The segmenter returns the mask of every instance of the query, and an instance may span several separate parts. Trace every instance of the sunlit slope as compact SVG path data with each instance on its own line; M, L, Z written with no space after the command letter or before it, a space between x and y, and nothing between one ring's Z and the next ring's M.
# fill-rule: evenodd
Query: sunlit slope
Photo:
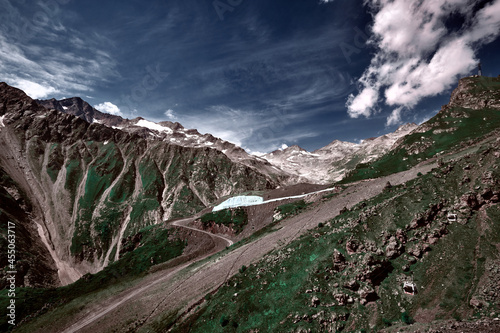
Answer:
M500 78L476 77L469 77L461 80L458 87L453 93L449 104L444 106L437 115L421 125L411 133L400 140L391 151L374 162L367 164L360 164L342 181L347 182L382 176L405 170L431 157L446 153L451 150L466 147L491 134L500 128Z

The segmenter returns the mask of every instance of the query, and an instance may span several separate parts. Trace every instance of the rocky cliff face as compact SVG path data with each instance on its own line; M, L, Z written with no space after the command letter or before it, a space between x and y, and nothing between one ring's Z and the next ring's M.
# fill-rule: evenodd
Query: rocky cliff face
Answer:
M463 125L469 121L471 126L486 129L490 124L484 123L491 117L496 117L495 110L500 110L500 78L474 76L460 79L457 87L453 91L450 98L450 102L442 107L439 113L429 121L419 126L414 132L416 136L420 137L420 140L408 140L411 138L402 138L396 142L396 147L407 149L411 155L418 155L432 147L435 143L435 138L428 136L419 136L419 133L430 133L434 136L438 135L451 136L458 134L458 139L464 139L473 129ZM462 130L457 132L461 127L465 127Z
M0 251L2 255L0 258L0 267L9 269L0 271L0 288L3 289L7 286L7 275L6 271L17 271L16 278L16 285L20 285L32 287L50 287L58 284L59 280L55 264L48 250L39 235L38 225L32 222L36 214L32 205L26 193L22 190L20 186L14 182L4 169L0 168L0 235L5 236L9 233L9 228L15 236L15 241L16 259L10 263L7 256L9 243L7 237L0 237ZM14 269L9 266L13 263Z
M107 114L99 111L94 108L89 104L78 97L68 98L69 99L57 100L53 99L47 100L37 100L37 103L45 107L76 116L91 124L95 123L104 125L111 128L120 130L131 134L135 134L143 138L153 140L166 142L173 145L190 148L211 148L217 150L227 156L233 162L244 165L279 179L279 181L288 183L296 181L296 178L290 176L287 172L274 168L267 160L248 154L244 149L224 140L215 137L210 134L201 134L195 129L187 129L177 122L164 121L159 123L155 123L139 117L134 119L125 119L119 116Z
M176 145L164 140L156 140L135 132L130 133L95 122L88 123L89 112L66 114L54 109L48 110L32 100L21 91L0 83L0 145L3 149L0 159L0 166L18 193L23 193L23 201L17 203L21 212L15 220L30 232L26 238L34 239L34 246L47 248L47 252L37 251L45 260L43 264L32 263L31 271L57 271L62 285L71 282L88 272L96 272L119 257L122 240L146 226L172 218L191 215L224 196L248 190L272 188L279 184L278 176L272 177L242 163L235 163L219 150L208 147L198 148ZM2 221L16 216L3 201L0 207ZM2 183L4 197L17 202L15 191ZM71 99L66 107L78 106L79 100ZM48 278L40 284L51 285L54 281ZM20 251L28 253L30 248L20 245ZM94 112L93 117L102 116Z

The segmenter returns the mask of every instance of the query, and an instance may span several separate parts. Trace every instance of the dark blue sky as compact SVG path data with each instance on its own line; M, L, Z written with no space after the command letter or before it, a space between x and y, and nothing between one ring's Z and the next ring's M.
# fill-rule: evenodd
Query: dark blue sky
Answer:
M297 144L309 150L320 148L335 139L355 141L393 131L403 122L420 122L432 116L448 101L450 92L459 77L475 72L475 63L481 58L485 75L500 75L498 30L500 19L495 13L500 1L454 1L442 0L424 1L420 8L406 8L405 1L380 1L380 7L364 6L362 0L228 0L108 1L44 0L37 2L0 0L0 79L23 89L34 98L58 98L80 96L99 109L131 118L139 116L156 121L169 120L178 121L186 127L208 132L240 145L252 152L267 152L286 144Z

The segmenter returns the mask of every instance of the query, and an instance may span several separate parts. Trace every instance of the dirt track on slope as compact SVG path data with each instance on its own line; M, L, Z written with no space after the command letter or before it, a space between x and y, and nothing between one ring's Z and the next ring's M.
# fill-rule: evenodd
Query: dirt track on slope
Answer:
M207 293L219 287L243 265L247 266L258 260L271 250L281 247L295 239L307 230L315 227L318 223L327 221L335 217L343 207L351 207L360 202L381 193L384 187L388 181L394 185L403 183L416 177L418 172L428 173L436 164L426 164L404 172L381 178L359 182L349 187L338 196L328 201L322 202L313 208L299 215L282 221L274 232L267 234L261 238L233 250L213 260L202 262L189 267L190 263L199 262L208 254L179 266L171 269L159 271L150 275L133 288L125 291L111 300L105 301L100 304L94 304L82 314L73 319L73 325L64 327L56 327L60 323L54 323L53 332L108 332L115 331L124 332L137 329L136 325L149 325L161 314L166 315L173 312L180 314L197 302ZM175 223L180 227L185 223L189 223L189 218Z
M230 246L233 245L233 241L221 235L216 235L203 230L200 230L186 225L193 221L193 218L185 218L187 219L178 220L171 223L171 225L188 229L194 231L203 233L223 240L227 243L226 246Z

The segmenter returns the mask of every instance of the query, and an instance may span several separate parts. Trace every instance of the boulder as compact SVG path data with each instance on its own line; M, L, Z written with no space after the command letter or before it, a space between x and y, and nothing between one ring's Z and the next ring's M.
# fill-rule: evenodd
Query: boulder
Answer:
M351 280L344 284L344 286L345 288L353 291L357 291L358 290L360 286L358 282L355 280Z
M460 200L462 204L462 206L466 206L473 210L474 210L478 209L480 205L478 201L477 196L475 193L470 193L472 194L466 194L462 196Z
M392 237L387 246L385 252L386 257L390 258L391 259L395 258L401 254L402 250L402 245L398 243L396 239L392 239Z
M375 301L378 299L378 296L373 288L366 286L361 289L358 292L362 303L368 302Z
M407 235L405 231L401 229L398 229L396 232L396 238L403 244L405 244L407 240Z
M349 255L353 254L361 250L362 249L362 245L361 244L358 240L354 239L350 239L346 244L346 250Z
M491 200L491 199L494 195L492 189L488 188L486 189L481 193L481 197L485 200Z
M346 260L344 255L337 250L335 248L333 255L333 262L336 263L344 263Z
M342 293L338 293L333 295L335 299L341 307L347 304L348 296L348 295Z

